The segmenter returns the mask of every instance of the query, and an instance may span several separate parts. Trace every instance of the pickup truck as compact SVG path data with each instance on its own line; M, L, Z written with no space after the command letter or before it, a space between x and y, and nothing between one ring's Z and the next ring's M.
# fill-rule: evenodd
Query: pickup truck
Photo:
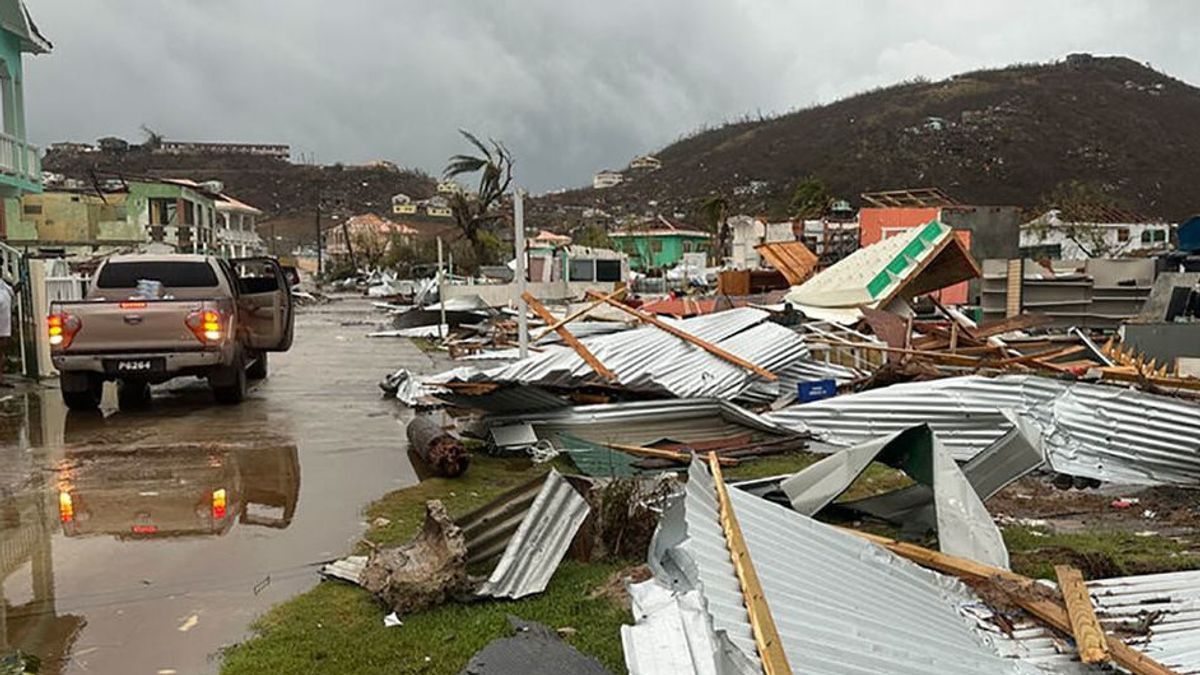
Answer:
M266 378L268 352L289 350L293 340L294 309L290 290L280 266L273 258L222 259L208 255L125 255L109 257L96 271L84 300L52 303L47 321L52 362L59 371L62 397L71 410L94 410L99 406L104 381L116 381L121 408L142 406L150 399L150 386L182 376L195 376L207 379L218 403L239 404L246 396L248 380Z

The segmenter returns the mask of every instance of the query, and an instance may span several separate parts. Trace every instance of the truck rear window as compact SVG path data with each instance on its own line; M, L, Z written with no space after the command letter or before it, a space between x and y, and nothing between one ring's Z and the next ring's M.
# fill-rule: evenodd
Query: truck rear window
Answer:
M136 287L139 280L153 280L161 282L165 288L193 288L218 286L218 279L211 265L205 262L147 261L149 262L122 262L105 264L101 269L96 283L99 288L123 289Z

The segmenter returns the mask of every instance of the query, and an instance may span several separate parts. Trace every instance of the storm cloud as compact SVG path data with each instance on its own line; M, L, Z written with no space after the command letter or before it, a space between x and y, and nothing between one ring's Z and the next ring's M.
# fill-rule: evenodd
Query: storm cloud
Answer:
M774 0L609 0L591 3L533 0L503 2L346 0L27 0L32 15L56 51L27 59L25 93L30 135L38 143L116 135L139 141L143 124L173 139L281 142L322 163L385 159L438 174L449 154L465 149L455 130L461 127L504 140L517 156L520 180L534 190L583 185L598 168L622 168L632 156L664 145L695 129L742 117L779 113L917 76L940 78L964 70L1062 58L1072 52L1126 55L1193 84L1200 81L1200 3L1159 1L861 2L790 2Z

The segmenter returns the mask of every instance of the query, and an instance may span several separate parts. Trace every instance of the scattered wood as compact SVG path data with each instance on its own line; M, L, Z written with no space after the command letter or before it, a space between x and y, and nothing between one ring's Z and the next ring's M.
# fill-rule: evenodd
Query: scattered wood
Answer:
M1068 635L1072 635L1070 622L1067 611L1062 603L1048 600L1034 588L1035 584L1033 580L1012 572L885 537L850 529L845 531L873 542L894 553L926 567L974 582L993 583L998 579L1023 590L1017 592L1002 588L1013 602L1054 629ZM1114 662L1135 675L1178 675L1178 673L1137 651L1115 636L1105 634L1106 646Z
M662 321L656 317L628 306L607 296L602 296L594 291L588 291L589 297L597 298L613 307L631 315L646 323L653 325L722 359L751 371L773 382L779 378L775 374L763 368L710 343Z
M693 458L693 454L679 450L672 450L614 443L604 443L606 447L636 455L652 458L666 459L682 463L689 463ZM724 466L736 466L741 461L733 458L721 458L720 462Z
M740 586L763 669L765 675L790 675L792 671L788 662L774 621L730 501L721 470L720 458L714 453L709 453L709 463L716 489L719 509L719 518Z
M1096 616L1094 607L1080 570L1068 565L1056 565L1055 570L1061 592L1064 599L1071 628L1081 660L1086 663L1098 663L1108 661L1109 657L1104 631Z
M544 330L531 340L531 342L536 342L540 340L550 333L555 331L559 328L579 318L588 314L600 305L605 303L610 300L617 300L629 290L625 287L622 287L609 294L601 297L593 301L584 307L567 315L565 318L557 320L547 320L547 326Z
M617 375L603 364L598 358L563 325L559 325L553 329L561 338L569 346L598 374L608 380L617 381ZM527 291L522 294L522 297L532 311L548 324L554 323L554 316L532 295Z

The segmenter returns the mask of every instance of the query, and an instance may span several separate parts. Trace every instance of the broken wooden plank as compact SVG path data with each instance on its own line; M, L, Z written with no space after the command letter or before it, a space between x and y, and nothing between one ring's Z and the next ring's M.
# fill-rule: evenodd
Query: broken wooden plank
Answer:
M788 662L775 624L731 503L721 470L720 458L714 453L709 453L709 464L716 490L719 510L718 515L739 583L764 673L768 675L790 675L792 671Z
M766 243L757 245L755 249L768 264L780 272L791 286L800 285L810 277L818 264L818 257L800 241Z
M1069 565L1055 565L1055 573L1064 599L1071 628L1081 660L1086 663L1100 663L1110 660L1104 631L1096 616L1094 606L1080 570Z
M559 325L555 330L564 342L569 346L599 375L611 381L617 381L617 375L609 369L581 342L564 326ZM532 295L527 290L521 296L532 311L549 324L553 323L554 316Z
M655 448L615 443L603 443L606 447L636 455L661 459L666 459L683 463L688 463L694 458L693 454L686 451ZM736 466L741 462L733 458L720 458L722 466Z
M584 307L569 314L564 318L554 321L547 321L547 327L530 341L535 342L540 340L550 333L563 326L579 318L588 314L600 305L605 303L605 298L612 299L617 299L628 291L626 287L622 287L601 298L593 301Z
M775 374L761 367L723 349L662 321L656 317L628 306L607 296L602 296L594 291L588 291L588 297L597 298L606 303L637 318L698 347L726 361L755 373L773 382L779 378Z
M1021 588L1031 588L1036 584L1033 580L1006 570L982 564L972 560L949 555L905 542L846 528L839 529L872 542L900 556L922 565L957 577L979 582L987 582L994 579L1004 580ZM1106 644L1113 661L1135 675L1179 675L1175 671L1134 649L1116 636L1105 634ZM1049 600L1036 592L1007 594L1012 601L1053 628L1067 635L1071 635L1071 626L1067 611L1061 604Z

